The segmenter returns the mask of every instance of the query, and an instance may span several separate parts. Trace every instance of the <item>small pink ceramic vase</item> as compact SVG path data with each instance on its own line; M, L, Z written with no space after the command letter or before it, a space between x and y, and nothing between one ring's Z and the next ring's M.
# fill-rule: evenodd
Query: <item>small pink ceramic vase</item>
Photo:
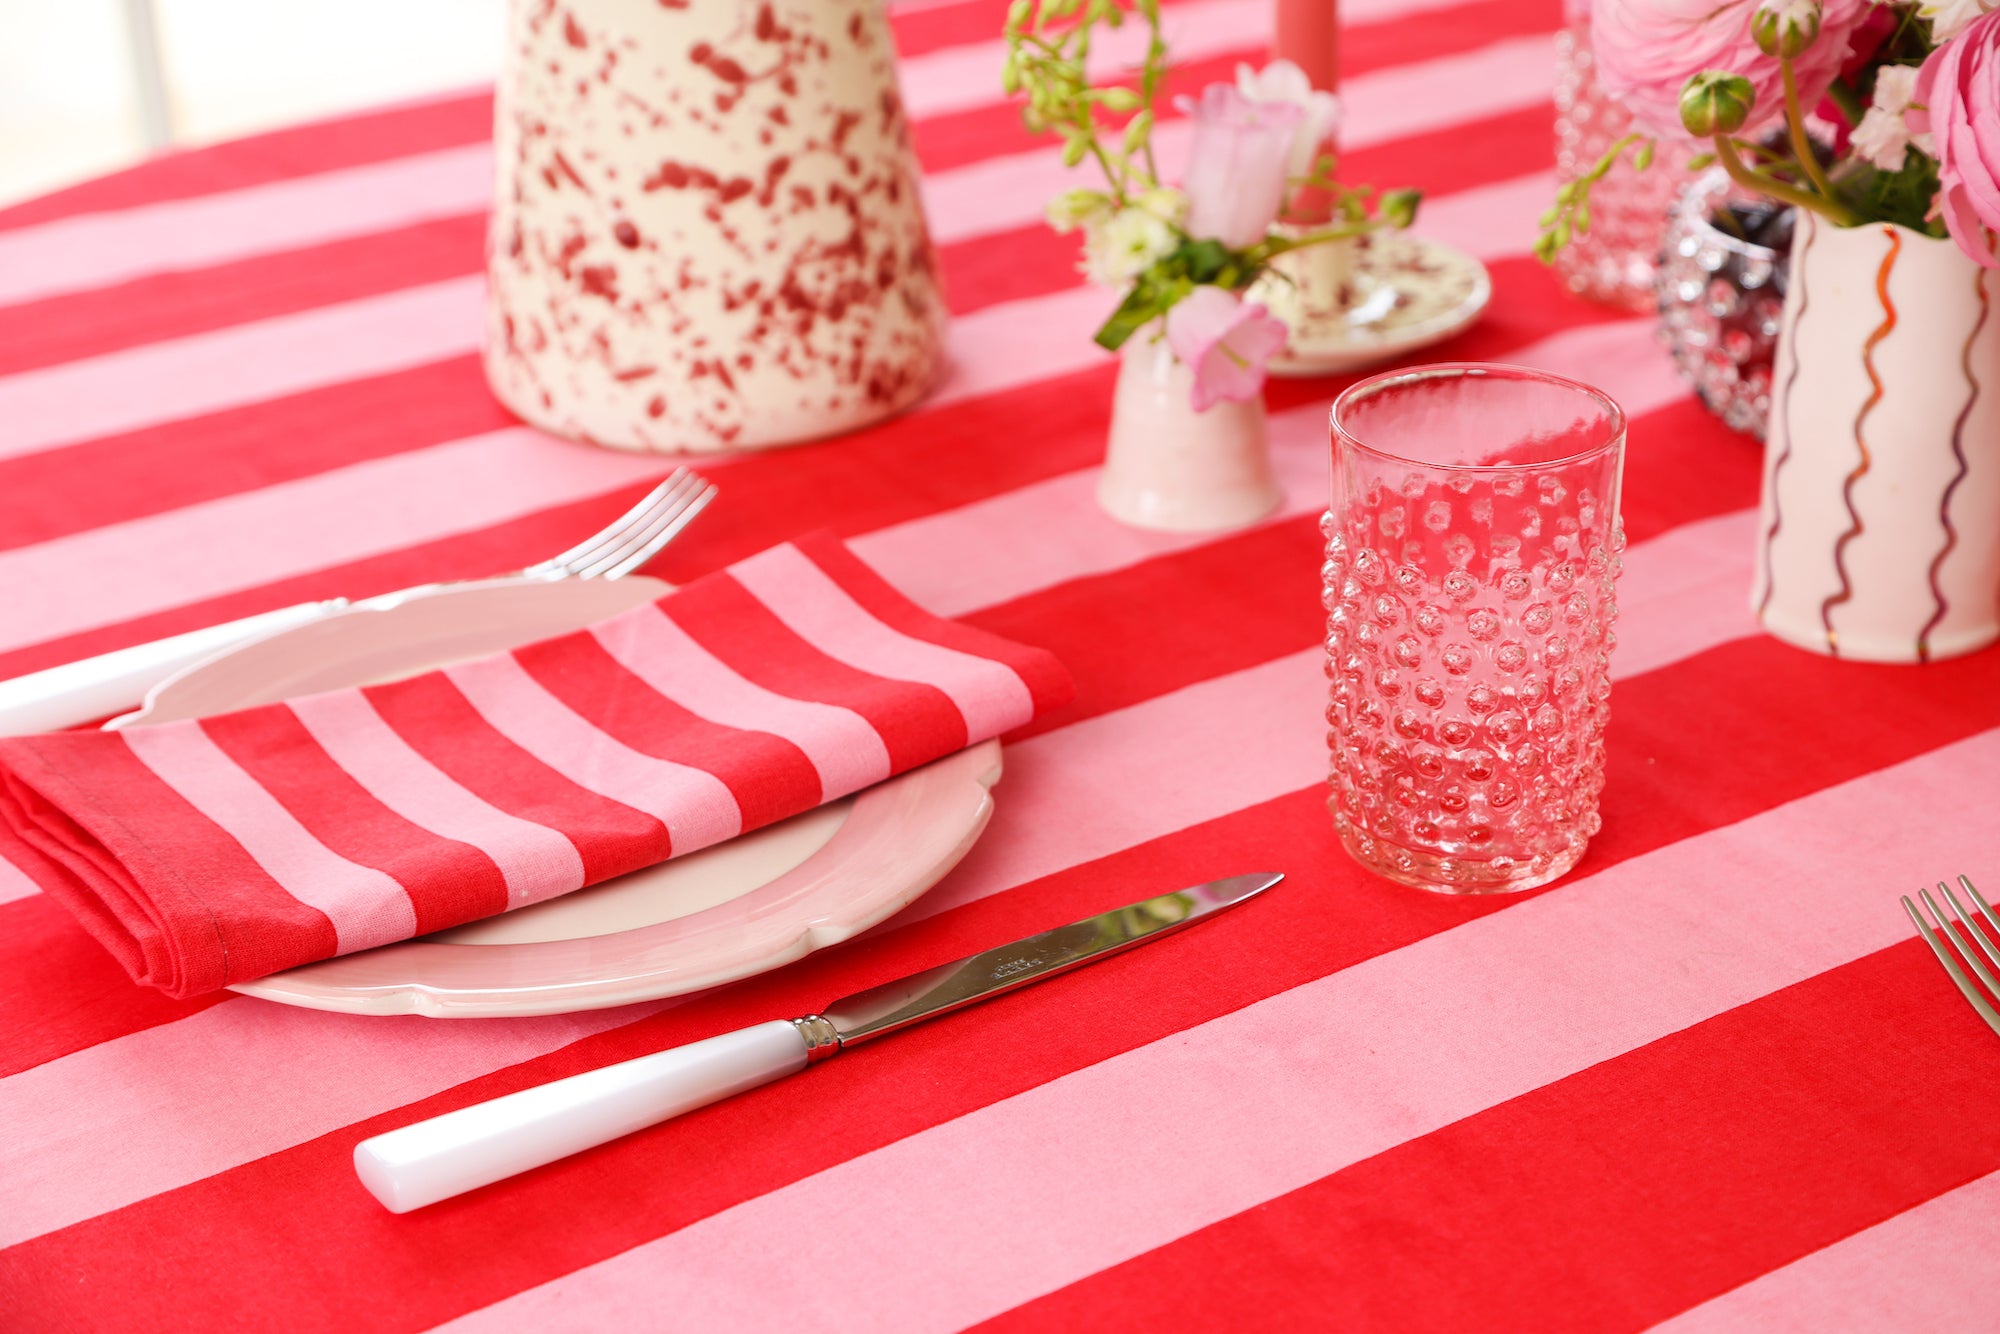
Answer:
M1271 469L1266 436L1266 413L1261 397L1247 402L1221 401L1198 413L1191 405L1192 376L1155 329L1145 329L1125 343L1115 393L1106 462L1097 488L1101 507L1119 521L1140 528L1174 531L1215 531L1249 526L1273 512L1284 498Z

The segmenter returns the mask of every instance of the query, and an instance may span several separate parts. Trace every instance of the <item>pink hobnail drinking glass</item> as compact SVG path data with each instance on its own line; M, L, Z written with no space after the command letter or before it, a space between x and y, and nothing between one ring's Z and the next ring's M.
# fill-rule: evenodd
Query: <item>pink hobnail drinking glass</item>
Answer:
M1447 893L1505 892L1546 884L1574 866L1598 828L1622 532L1618 512L1626 424L1620 408L1597 389L1531 369L1446 363L1375 376L1343 392L1332 410L1332 505L1324 521L1331 807L1340 839L1357 862L1394 881Z

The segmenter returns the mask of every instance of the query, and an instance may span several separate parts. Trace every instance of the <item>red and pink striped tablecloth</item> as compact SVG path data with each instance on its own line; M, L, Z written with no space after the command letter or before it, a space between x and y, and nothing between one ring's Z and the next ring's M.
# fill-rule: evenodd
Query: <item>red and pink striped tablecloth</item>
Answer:
M1199 540L1119 529L1091 501L1114 371L1087 337L1102 304L1036 214L1066 176L997 96L999 0L942 0L898 9L905 84L954 308L952 378L923 409L853 438L704 465L725 496L654 568L680 581L820 526L931 610L1058 653L1078 679L1079 700L1011 737L993 825L964 866L884 931L775 973L677 1003L510 1022L340 1018L226 994L186 1003L138 987L54 904L0 866L0 1324L8 1328L946 1330L962 1328L1917 1329L1991 1327L1990 1260L2000 1239L2000 1050L1911 934L1895 894L1960 869L2000 884L2000 659L1993 651L1916 670L1825 661L1759 637L1746 611L1759 459L1675 384L1645 322L1571 303L1527 254L1549 187L1552 0L1347 0L1348 175L1427 190L1423 231L1479 253L1496 278L1489 317L1439 355L1530 363L1600 383L1633 415L1606 829L1568 881L1508 901L1449 902L1368 879L1339 852L1324 811L1317 571L1328 381L1272 384L1273 436L1289 504L1255 530ZM398 108L168 158L0 213L0 676L293 601L507 569L554 551L630 504L664 463L568 445L519 426L492 402L475 361L490 106L483 94ZM728 1028L794 1014L900 973L1196 879L1268 867L1291 873L1285 886L1210 926L506 1184L406 1217L381 1211L348 1167L356 1140L416 1118ZM1192 84L1260 55L1270 17L1264 0L1174 0L1169 21Z

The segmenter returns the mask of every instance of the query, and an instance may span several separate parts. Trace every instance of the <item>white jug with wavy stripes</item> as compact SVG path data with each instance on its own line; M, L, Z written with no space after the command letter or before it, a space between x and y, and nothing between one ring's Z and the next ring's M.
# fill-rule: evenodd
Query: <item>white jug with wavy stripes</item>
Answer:
M1753 606L1764 628L1784 641L1834 656L1879 662L1919 662L1970 652L2000 638L2000 309L2000 273L1979 268L1951 242L1880 222L1845 229L1801 213L1774 373Z

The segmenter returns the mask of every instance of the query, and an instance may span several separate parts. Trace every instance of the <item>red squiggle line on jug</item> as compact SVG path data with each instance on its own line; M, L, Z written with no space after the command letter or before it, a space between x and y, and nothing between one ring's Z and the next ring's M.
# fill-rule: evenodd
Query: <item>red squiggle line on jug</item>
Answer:
M1796 253L1801 254L1801 262L1796 265L1791 279L1798 291L1798 303L1792 325L1791 345L1793 364L1779 400L1784 422L1784 442L1773 464L1769 484L1772 518L1764 544L1764 588L1756 613L1761 624L1775 591L1774 549L1782 524L1779 483L1782 471L1792 454L1790 403L1799 375L1801 362L1798 345L1798 331L1806 315L1809 298L1803 252L1811 237L1809 233L1800 239ZM1808 216L1801 219L1809 229L1814 225L1812 219Z
M1939 580L1941 567L1956 545L1957 535L1950 517L1952 495L1968 474L1969 466L1962 444L1963 430L1980 393L1981 386L1972 371L1972 349L1989 315L1989 300L1985 282L1986 269L1976 271L1976 289L1980 305L1978 317L1962 348L1961 365L1971 392L1956 418L1951 438L1951 447L1958 469L1942 494L1938 516L1945 533L1945 542L1929 566L1928 578L1935 605L1934 613L1919 633L1916 652L1920 661L1928 661L1930 652L1930 634L1948 613L1948 604Z

